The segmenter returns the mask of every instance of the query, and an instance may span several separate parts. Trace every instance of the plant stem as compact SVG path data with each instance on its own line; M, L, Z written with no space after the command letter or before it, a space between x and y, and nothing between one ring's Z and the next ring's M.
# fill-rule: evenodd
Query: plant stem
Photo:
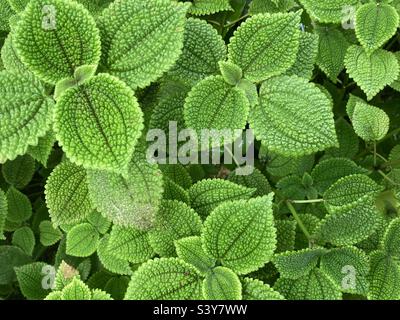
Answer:
M374 141L373 147L374 147L373 151L374 155L374 168L378 167L377 166L377 148L376 141Z
M302 221L296 211L296 210L292 204L288 201L286 201L287 206L293 216L298 224L300 228L308 240L311 241L311 236L307 229L304 225Z
M249 14L247 14L243 16L236 20L229 23L224 26L226 28L228 28L236 24L236 23L241 21L242 20L247 18L248 16L249 18Z
M394 181L390 178L381 170L377 170L377 171L381 176L382 174L382 177L392 184L394 185L398 185L400 184Z
M299 204L317 203L324 202L324 199L313 199L309 200L288 200L289 202Z

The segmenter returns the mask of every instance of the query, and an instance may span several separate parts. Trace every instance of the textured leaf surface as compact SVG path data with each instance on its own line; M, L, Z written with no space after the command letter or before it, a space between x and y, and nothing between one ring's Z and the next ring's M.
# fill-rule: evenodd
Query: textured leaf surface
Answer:
M266 81L262 84L260 94L260 103L254 108L250 114L250 122L257 138L262 141L268 149L274 152L288 156L298 156L310 154L337 145L337 140L333 118L331 103L324 93L312 83L308 83L305 79L300 78L296 76L283 76L273 78Z
M210 300L242 300L242 286L240 281L237 275L231 270L227 268L223 267L216 267L211 271L207 274L203 282L203 294L205 299Z
M358 39L367 52L370 53L379 48L394 35L399 25L399 16L395 8L388 4L382 3L377 4L373 3L367 3L358 8L355 17L355 31Z
M54 228L54 227L51 222L52 221L45 220L40 223L39 227L40 235L40 243L44 246L51 246L59 241L62 237L62 233L58 228Z
M274 253L278 253L292 250L294 249L296 233L296 222L291 220L275 220L275 224L277 231L277 247Z
M354 247L345 247L341 248L336 248L331 250L321 257L320 269L326 273L336 284L344 292L354 293L362 295L366 295L368 291L369 287L367 276L370 268L369 264L369 260L366 254L361 250Z
M12 282L16 280L16 276L14 268L17 267L22 266L31 262L31 258L18 247L6 245L2 245L0 248L0 271L1 269L0 278L0 285L4 285Z
M67 254L74 256L81 257L88 257L96 251L99 239L99 235L95 228L91 224L87 223L83 223L75 226L70 230L68 231L67 235L66 250Z
M269 262L276 247L276 231L273 220L272 209L272 194L248 200L239 200L226 202L217 207L205 221L203 235L203 244L206 252L220 261L225 266L240 274L245 274L256 270Z
M208 214L220 204L228 200L245 199L250 198L255 190L236 184L232 182L220 179L205 179L195 184L189 189L189 193L191 206L203 218L207 217Z
M370 100L383 89L386 85L390 85L395 80L396 80L399 74L399 64L394 54L379 48L369 55L362 47L354 45L349 47L345 58L345 63L347 71L350 77L354 79L356 83L360 86L367 96L368 100Z
M176 252L179 258L195 267L203 274L205 274L211 270L215 265L216 260L203 251L202 242L201 237L195 236L180 239L175 241Z
M144 262L149 259L154 255L154 251L150 244L149 239L148 233L144 231L139 230L132 227L123 227L114 225L111 232L108 246L108 250L114 255L121 259L134 263L139 263Z
M278 75L283 73L295 63L297 53L299 49L299 42L300 32L298 28L300 21L300 13L278 13L276 14L263 14L254 16L242 24L235 33L228 47L228 56L230 60L242 69L244 77L254 82L260 82L270 77Z
M156 253L163 257L176 256L175 250L174 241L186 237L200 235L202 227L202 222L198 214L192 209L184 203L177 201L166 200L161 203L161 205L155 217L154 227L149 232L149 240Z
M42 262L33 262L35 263L28 264L15 268L17 279L22 293L27 299L32 300L43 300L49 293L49 289L45 289L42 284L45 273L42 272L46 266L46 264Z
M294 5L294 1L292 0L252 0L250 4L249 11L250 14L254 15L259 13L263 13L270 12L268 13L284 12L288 10Z
M30 201L28 197L13 187L10 187L6 194L8 205L8 211L7 220L16 223L20 223L27 220L31 217L32 213L32 206Z
M18 156L15 160L11 161L7 161L2 167L2 172L3 176L7 183L15 187L15 188L22 189L29 184L33 176L35 168L35 162L33 158L27 155L22 156Z
M248 278L244 278L242 281L242 286L243 290L242 294L243 296L243 300L284 300L284 298L279 292L275 291L267 284L265 284L261 281L256 279Z
M176 63L168 73L168 75L193 84L200 80L209 76L218 74L219 70L218 61L225 60L226 54L226 47L222 38L210 24L203 20L191 18L187 20L185 27L183 51Z
M5 238L4 233L4 229L8 211L8 204L6 196L4 192L0 188L0 240L2 240Z
M35 237L33 232L31 228L27 226L25 226L16 230L13 234L12 241L13 246L17 246L22 249L25 253L31 256L33 252L33 250L35 246Z
M182 51L184 35L185 16L189 5L167 0L161 0L149 1L145 0L129 1L125 0L114 2L104 11L99 19L103 50L102 60L108 72L120 78L133 88L139 87L143 88L159 78L163 73L172 67L179 57Z
M185 168L185 167L180 164L169 164L167 165L161 165L159 166L164 175L172 180L177 184L183 188L185 189L189 189L190 188L192 184L192 180L189 173L188 172Z
M45 81L55 84L62 79L72 77L76 68L83 65L95 65L99 62L100 56L100 36L94 20L87 10L81 5L73 1L53 0L40 0L38 1L31 1L22 15L21 20L17 27L15 37L15 44L21 56L22 60L29 68L33 72L39 77Z
M376 107L360 102L356 102L356 104L351 118L354 129L357 135L361 137L365 141L378 141L385 137L389 129L390 124L390 120L388 115L382 110Z
M77 278L75 277L62 291L61 296L62 300L91 300L91 292L89 287L83 282Z
M389 255L395 257L400 257L400 218L397 218L391 222L386 231L383 240L383 248L387 253Z
M202 299L202 282L199 274L194 267L186 263L179 259L173 258L162 258L149 261L142 265L133 275L125 296L125 300L197 300Z
M161 201L163 189L162 174L156 164L151 164L147 161L144 149L144 144L136 147L134 154L128 168L126 176L104 171L88 170L88 183L90 192L90 196L95 206L103 215L116 224L128 226L136 226L143 229L149 228L151 226L160 201Z
M50 98L46 96L44 87L38 80L28 73L22 74L15 72L2 71L0 74L0 163L14 159L19 155L26 153L29 145L37 145L39 137L44 136L51 124L53 115L53 102Z
M226 83L221 76L210 76L197 84L189 93L184 106L184 117L187 127L195 130L200 133L201 129L224 129L228 130L241 129L245 127L249 111L249 103L243 91Z
M0 18L0 30L5 31L9 31L9 19L14 13L14 11L10 5L7 0L3 0L1 1L0 2L0 13L1 11Z
M195 15L207 15L216 13L222 11L232 11L232 8L230 4L229 0L194 0L192 5L189 9L189 13Z
M143 115L131 90L121 81L106 74L102 74L88 80L80 86L66 91L61 97L56 106L55 126L56 136L63 149L71 160L77 164L94 169L107 169L117 171L123 171L131 160L132 151L140 136L143 126Z
M70 224L82 222L89 214L92 210L92 205L88 193L88 189L86 179L86 173L84 169L68 162L63 162L54 169L47 181L45 189L46 199L46 204L49 210L51 220L54 226L58 226L62 224Z
M358 0L328 0L324 1L316 0L300 0L299 2L303 5L312 18L324 23L339 23L343 22L344 8L351 6L357 8Z
M242 185L248 188L254 188L257 190L253 194L254 197L261 196L269 194L272 190L270 185L266 177L262 174L260 170L254 167L254 171L249 175L238 175L236 171L232 171L228 176L228 180L237 184Z
M336 130L339 143L339 147L327 149L326 152L327 154L333 157L345 157L352 158L358 153L359 149L359 140L352 127L344 118L340 118L336 122Z
M54 144L56 140L54 134L52 130L49 130L43 137L39 138L38 143L36 146L30 146L27 151L29 155L46 167L49 158Z
M282 278L278 279L273 288L278 291L289 300L340 300L342 296L340 290L331 279L323 272L316 268L308 274L298 279L290 279Z
M9 71L12 71L29 72L27 68L23 63L21 60L20 56L15 47L14 40L13 41L14 36L13 33L9 33L6 39L5 40L3 47L1 49L1 60L3 63L5 69Z

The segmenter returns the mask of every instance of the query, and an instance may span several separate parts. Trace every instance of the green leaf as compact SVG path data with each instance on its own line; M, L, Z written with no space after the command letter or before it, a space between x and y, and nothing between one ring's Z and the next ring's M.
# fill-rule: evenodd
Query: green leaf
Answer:
M146 158L145 145L141 144L135 148L135 151L128 167L128 173L124 176L111 172L88 170L88 183L91 198L98 211L115 224L127 226L134 226L143 229L147 229L152 225L156 211L161 200L163 191L163 187L162 174L157 165L149 163Z
M259 280L245 277L242 281L242 288L243 290L242 295L243 300L284 300L284 297L278 292L273 290L268 284L264 284L263 282Z
M61 296L62 300L91 300L91 296L92 296L90 289L87 285L77 278L75 277L62 291Z
M394 261L392 257L388 256L385 252L380 251L376 251L370 254L371 268L369 276L370 288L368 295L368 300L400 300L400 288L398 284L400 283L400 270L398 262Z
M233 11L233 10L230 4L229 0L194 0L192 5L189 9L189 13L195 15L208 15L216 13L222 11Z
M5 69L9 71L16 72L20 72L27 73L29 72L27 68L23 63L21 60L20 56L15 47L14 40L14 35L11 31L5 40L3 47L1 49L1 60L3 63Z
M242 300L242 286L240 281L237 275L231 270L227 268L223 267L216 267L209 272L206 276L203 282L203 289L202 287L204 298L207 300Z
M281 277L289 279L297 279L306 275L316 267L320 257L327 251L323 248L316 248L314 249L305 249L297 251L286 252L275 255L273 259L274 264L280 273Z
M367 3L358 8L355 17L355 32L358 39L361 44L365 49L367 53L371 53L380 47L394 35L399 25L399 16L395 8L388 4L382 3Z
M20 156L15 159L16 160L11 161L7 161L2 167L2 172L3 176L7 183L13 186L18 189L22 189L28 185L32 178L34 173L35 167L35 162L33 158L28 155Z
M27 226L25 226L18 229L13 233L12 240L12 245L16 246L20 248L27 254L32 257L33 250L35 246L35 237L33 232L31 228Z
M110 250L109 243L109 239L110 237L107 233L99 242L97 252L100 261L104 268L114 273L124 275L131 275L132 271L130 267L129 262L120 258L116 256L112 250Z
M47 163L49 159L54 144L56 140L54 134L52 130L49 130L46 134L46 135L40 138L39 137L38 144L35 146L30 146L27 151L28 154L43 165L43 166L47 167Z
M323 272L317 268L316 268L308 274L300 278L296 279L279 278L275 284L274 289L281 293L287 300L338 300L342 299L342 295L339 289L333 281Z
M152 1L142 0L130 1L124 0L112 3L108 8L104 10L98 22L101 33L103 52L102 60L107 71L121 79L134 89L138 87L143 88L159 78L163 73L171 68L179 57L182 51L184 35L185 15L190 5L186 3L179 3L168 0L156 0Z
M357 135L366 141L378 141L384 138L388 132L390 124L390 120L388 115L382 110L376 107L367 104L362 102L356 102L356 104L351 118L354 129Z
M275 220L275 224L277 231L277 247L275 251L277 253L293 250L295 245L296 229L296 222L291 220Z
M203 251L202 242L201 237L197 236L193 236L180 239L175 241L176 252L179 258L188 263L194 266L200 273L204 275L208 273L215 265L216 260Z
M395 218L397 219L392 220L387 229L386 230L384 237L382 241L382 246L386 253L391 256L394 257L399 258L400 256L400 218Z
M198 182L189 189L189 193L191 206L196 212L198 212L203 219L207 217L210 212L216 208L220 204L226 201L240 199L249 199L255 191L255 188L250 189L226 180L218 179L206 179Z
M19 248L14 246L2 245L0 248L0 271L1 269L0 278L0 285L4 285L12 282L16 280L16 275L14 269L16 267L22 266L31 262L31 258Z
M367 278L370 269L368 256L361 250L354 247L344 247L342 248L336 248L332 249L327 253L321 257L320 267L322 271L326 273L336 284L344 292L363 295L364 296L368 293L369 285Z
M169 164L167 165L161 165L159 166L164 176L169 178L184 189L188 189L191 187L192 183L192 179L189 174L187 170L180 164Z
M104 291L98 289L94 289L93 291L92 289L92 295L91 300L113 300L110 294L109 294Z
M8 211L7 220L12 221L10 222L20 223L27 220L31 217L32 213L32 208L31 203L28 197L13 187L10 187L6 194L8 205Z
M4 229L8 212L8 204L6 196L6 195L1 188L0 191L0 240L6 239L5 238L4 233Z
M66 2L62 0L41 0L30 2L25 10L17 27L15 35L15 45L25 65L40 78L45 81L54 84L63 79L72 77L76 68L83 65L98 64L100 57L100 40L99 33L94 20L87 10L82 5L70 1Z
M242 78L243 74L242 75L242 70L236 65L228 61L220 61L219 63L220 71L226 83L227 83L233 86L237 85Z
M271 260L274 251L276 247L276 230L274 225L272 209L272 201L273 195L272 193L267 196L247 200L240 200L224 202L215 209L206 220L204 224L204 230L202 235L204 248L207 253L221 262L223 266L227 267L239 274L245 274L256 270Z
M87 218L87 220L90 224L94 226L98 233L103 234L107 233L111 225L111 221L110 221L105 217L103 216L98 212L94 210L94 211L91 212Z
M186 22L185 26L183 50L181 55L172 68L168 71L168 75L188 83L193 84L209 76L218 74L219 72L218 61L225 60L226 56L226 46L222 38L213 27L204 20L190 18Z
M53 116L53 102L45 93L45 88L39 80L28 73L21 74L17 72L0 71L0 78L0 163L4 163L7 160L13 160L19 155L24 155L30 145L36 145L40 137L44 136L50 127Z
M343 157L352 158L358 153L359 149L359 140L352 127L344 118L339 118L336 122L336 130L339 143L339 147L333 148L326 150L326 154L333 157Z
M228 180L235 183L246 187L251 189L255 189L257 190L253 193L253 197L266 195L270 193L272 190L268 180L261 172L258 168L254 168L253 172L249 175L238 175L236 171L232 171L228 176Z
M15 13L11 6L10 5L7 0L1 0L0 3L0 30L4 31L8 31L10 30L9 25L9 18Z
M367 96L367 99L370 100L374 97L387 85L389 85L395 81L399 74L399 64L394 54L393 53L379 48L369 55L361 46L354 45L349 47L345 58L345 63L348 74L361 88Z
M313 186L317 189L320 194L323 194L327 189L341 178L349 175L358 174L367 174L367 170L359 166L351 160L346 158L329 158L318 163L314 168L311 174L313 181Z
M51 246L60 241L62 237L62 233L59 229L54 227L51 222L52 221L45 220L40 223L39 227L40 235L40 243L44 246Z
M326 26L321 27L317 27L315 30L319 37L319 44L318 55L316 61L319 68L334 82L336 82L339 75L344 68L344 61L348 47L350 45L343 33L338 29Z
M157 254L163 257L176 256L174 241L190 236L200 235L202 228L202 222L198 214L192 209L184 203L178 201L164 200L161 204L155 218L154 227L149 230L149 241L151 246Z
M140 137L143 126L143 116L133 92L121 81L107 74L101 74L87 81L78 87L68 90L62 95L56 106L55 122L54 126L57 138L63 149L72 162L88 168L111 170L120 172L125 170L132 156L132 151Z
M136 229L132 227L125 227L114 225L111 232L108 247L108 249L112 254L121 259L133 263L139 263L144 262L149 259L154 255L154 251L150 244L149 240L149 236L147 232Z
M23 11L26 7L30 0L6 0L6 2L8 1L11 7L14 11L18 13L19 12Z
M261 13L266 13L266 12L270 13L283 12L287 11L294 5L294 1L292 0L252 0L250 4L249 11L250 14L253 15Z
M293 66L288 69L285 74L288 75L296 75L305 79L310 80L312 77L315 63L317 58L318 52L319 38L317 34L313 34L305 32L301 32L300 36L299 51L298 51L296 60Z
M61 291L54 291L50 293L42 300L58 301L62 300L62 296Z
M43 300L49 293L49 289L45 289L43 285L43 278L45 277L45 273L42 272L46 264L42 262L33 262L35 263L28 264L15 268L15 270L20 289L24 297L30 300Z
M271 151L287 156L292 156L297 157L314 153L338 145L333 118L332 105L327 97L316 85L296 76L282 76L270 79L264 82L261 87L260 96L260 102L250 113L250 123L255 133L256 138L260 140Z
M247 98L249 102L251 107L257 104L258 102L258 94L257 87L254 83L249 80L245 79L242 79L238 82L237 87L237 88L243 91Z
M279 177L283 177L291 174L295 174L301 176L306 172L311 170L314 165L314 156L312 155L305 156L299 157L286 157L278 154L268 153L266 156L267 163L266 168L269 173L274 176Z
M150 260L139 267L132 277L125 296L125 300L198 300L202 299L202 280L199 274L194 267L176 258L163 258L159 259Z
M74 224L82 222L89 215L92 210L92 205L88 195L88 189L86 179L86 173L83 168L68 162L61 162L53 171L47 181L45 186L46 202L53 225L57 227L63 224Z
M95 227L88 223L83 223L73 227L67 234L66 251L68 255L79 257L87 257L93 254L97 250L99 235Z
M163 188L164 186L163 199L166 200L177 200L185 203L188 204L190 203L189 195L187 191L173 181L167 177L163 177Z
M248 19L238 28L230 42L228 49L228 54L229 60L241 68L243 72L244 77L254 82L259 82L283 73L287 70L295 63L297 53L299 49L299 41L300 33L299 29L300 19L300 12L295 13L287 13L265 14L256 15Z
M358 4L358 0L328 0L324 1L316 0L298 0L304 7L312 18L320 22L327 23L342 23L344 19L345 9L347 7L352 7L356 8Z
M124 276L120 277L113 277L107 281L106 285L104 286L104 290L110 293L110 294L114 299L119 300L123 300L124 297L131 278Z
M201 129L209 129L226 130L228 135L228 140L224 143L232 142L231 134L231 130L239 130L245 127L249 112L249 103L243 91L226 83L222 76L210 76L194 86L187 96L184 107L184 118L187 127L196 130L200 137ZM207 144L200 147L204 148L209 148Z

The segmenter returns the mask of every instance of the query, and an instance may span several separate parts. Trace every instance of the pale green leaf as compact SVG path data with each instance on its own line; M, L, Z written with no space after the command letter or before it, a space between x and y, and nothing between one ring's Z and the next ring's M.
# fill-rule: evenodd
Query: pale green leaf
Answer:
M169 178L184 189L188 189L190 188L192 184L192 180L187 170L180 164L169 164L167 165L160 165L159 167L163 173L163 175Z
M51 222L52 221L45 220L40 223L39 227L40 235L40 243L44 246L51 246L60 241L62 237L62 233L59 229L54 227Z
M352 158L358 153L359 149L359 140L352 127L344 118L339 118L336 122L335 127L336 125L336 131L339 143L339 147L331 148L326 150L326 154L333 157L343 157Z
M342 23L345 19L344 19L346 11L344 10L348 7L356 8L358 4L359 0L323 0L325 1L317 0L298 0L304 7L312 18L320 22L327 23Z
M83 223L73 227L67 234L66 247L66 251L68 255L79 257L87 257L93 254L97 250L99 235L95 227L88 223Z
M228 61L220 61L219 63L220 71L226 83L227 83L233 86L237 85L242 78L243 74L242 75L242 70L236 65Z
M15 268L15 270L20 289L25 298L32 300L42 300L49 294L50 290L49 288L44 288L43 284L43 280L46 274L43 271L46 265L45 263L41 262L33 262L35 263L28 264Z
M203 289L202 287L204 298L207 300L242 300L242 286L240 281L237 275L231 270L227 268L223 267L216 267L209 272L206 276L203 282Z
M253 15L261 13L269 13L284 12L288 10L294 5L295 1L293 0L252 0L250 4L249 11L250 14Z
M43 165L43 166L47 167L47 163L49 159L54 144L56 140L54 134L52 130L49 130L43 137L39 138L38 143L36 146L30 146L27 151L28 154Z
M255 189L257 190L253 193L253 197L266 195L270 193L272 190L268 180L261 172L258 168L254 168L253 172L249 175L238 175L236 171L232 171L228 176L228 180L235 183L246 187L251 189Z
M62 300L91 300L91 293L90 289L87 285L77 278L75 278L71 281L72 282L63 288L61 295Z
M192 5L189 9L189 13L195 15L208 15L223 11L231 11L233 10L230 4L229 0L194 0Z
M383 249L387 252L387 254L393 257L399 258L400 256L400 218L397 218L391 222L388 227L385 233L384 237L382 241L382 245Z
M242 281L242 285L243 293L242 291L243 300L284 300L284 297L278 292L272 289L268 284L264 284L263 282L259 280L245 277Z

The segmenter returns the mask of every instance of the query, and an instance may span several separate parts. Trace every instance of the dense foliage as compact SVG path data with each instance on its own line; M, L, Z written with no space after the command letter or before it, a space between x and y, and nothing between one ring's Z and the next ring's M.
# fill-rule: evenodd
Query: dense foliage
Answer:
M343 299L400 300L400 41L399 26L400 0L81 0L0 0L0 298L61 300L160 299L309 300ZM255 166L250 171L219 140L213 146L220 161L230 152L234 163L150 162L148 133L155 129L167 133L166 149L157 151L173 159L171 123L179 130L190 128L197 134L206 129L230 130L240 133L223 141L229 143L251 129L254 133ZM241 148L253 145L247 135ZM203 145L194 149L196 156L204 151Z

